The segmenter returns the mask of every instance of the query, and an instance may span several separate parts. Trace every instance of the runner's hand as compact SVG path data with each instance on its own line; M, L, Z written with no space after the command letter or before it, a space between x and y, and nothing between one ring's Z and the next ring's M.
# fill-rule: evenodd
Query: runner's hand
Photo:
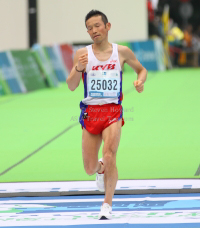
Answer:
M141 82L143 81L137 80L135 81L133 82L135 83L133 83L137 91L140 93L144 90L144 84Z
M81 71L85 69L87 64L88 64L88 54L82 54L84 55L80 55L78 61L77 67L79 71Z

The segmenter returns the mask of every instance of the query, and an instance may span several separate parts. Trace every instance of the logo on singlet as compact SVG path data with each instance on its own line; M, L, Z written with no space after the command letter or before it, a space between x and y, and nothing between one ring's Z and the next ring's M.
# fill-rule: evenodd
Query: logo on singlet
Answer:
M105 64L107 65L102 65L94 66L93 65L92 70L110 70L115 69L116 64Z

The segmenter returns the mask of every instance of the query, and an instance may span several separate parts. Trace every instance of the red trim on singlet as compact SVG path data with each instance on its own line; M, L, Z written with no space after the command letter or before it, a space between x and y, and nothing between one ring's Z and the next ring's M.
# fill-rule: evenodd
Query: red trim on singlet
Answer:
M82 71L82 79L84 85L84 73Z

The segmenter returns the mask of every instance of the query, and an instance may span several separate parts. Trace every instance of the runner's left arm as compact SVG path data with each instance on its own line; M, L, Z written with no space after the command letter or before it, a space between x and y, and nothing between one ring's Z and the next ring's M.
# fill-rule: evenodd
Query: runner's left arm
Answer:
M124 46L122 50L122 54L124 58L124 62L128 64L137 74L138 76L137 81L134 81L134 86L135 86L137 91L140 92L144 91L143 90L145 80L146 81L148 71L147 73L147 71L137 59L133 52L129 48Z

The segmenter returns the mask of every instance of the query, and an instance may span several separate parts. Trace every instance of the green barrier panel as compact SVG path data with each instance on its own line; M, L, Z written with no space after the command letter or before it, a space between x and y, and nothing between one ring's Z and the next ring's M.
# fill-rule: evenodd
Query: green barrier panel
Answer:
M59 86L59 82L56 76L52 66L51 65L50 60L49 62L48 57L44 50L40 45L36 44L32 47L33 51L33 54L41 70L45 77L49 87L57 87Z
M39 89L46 88L46 85L38 66L30 50L21 50L19 51L11 51L12 56L13 56L17 71L18 71L21 78L24 83L25 87L26 87L27 91L31 91Z
M129 47L131 50L131 43L129 42L117 42L118 45L121 45ZM125 72L129 72L134 70L127 64L125 64L124 67L123 71Z
M0 80L0 96L6 95L5 94L5 92L3 87L1 77Z
M11 92L9 88L9 87L6 82L3 78L3 75L1 69L0 70L0 88L1 86L0 91L0 95L12 94L11 93Z

